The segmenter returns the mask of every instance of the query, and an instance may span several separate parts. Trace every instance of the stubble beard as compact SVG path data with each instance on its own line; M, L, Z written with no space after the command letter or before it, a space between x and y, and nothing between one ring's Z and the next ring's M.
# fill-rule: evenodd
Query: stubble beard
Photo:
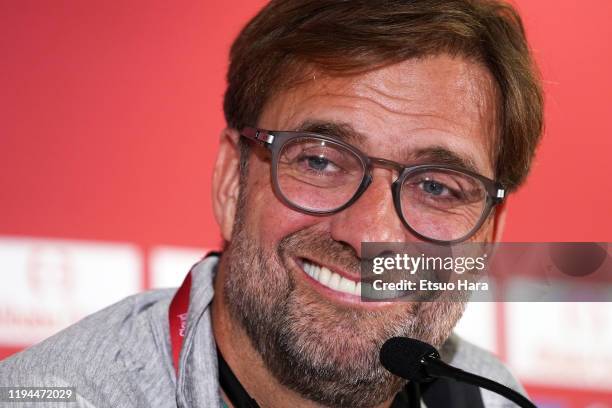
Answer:
M338 305L322 297L304 283L297 284L289 265L293 257L311 255L313 260L321 259L330 260L347 267L359 268L359 261L352 248L331 238L328 234L308 228L293 233L283 238L275 249L267 250L247 228L241 204L237 212L232 238L225 251L228 269L223 284L226 303L233 319L239 323L247 334L253 347L261 356L267 368L278 382L309 400L331 407L372 407L391 399L406 382L384 370L379 361L379 350L387 339L394 336L411 337L441 347L464 310L464 304L459 302L407 303L390 308L375 310Z

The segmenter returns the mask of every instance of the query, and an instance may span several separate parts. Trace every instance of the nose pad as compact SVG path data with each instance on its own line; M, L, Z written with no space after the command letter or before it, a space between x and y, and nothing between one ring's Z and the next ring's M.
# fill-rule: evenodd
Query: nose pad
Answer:
M330 221L330 229L333 239L343 242L351 246L361 258L362 242L405 242L410 239L401 221L398 217L394 207L389 201L390 186L386 180L379 180L375 183L373 177L368 174L364 180L361 192L352 203L340 212L333 215ZM371 188L366 189L369 185Z
M363 194L367 191L373 180L373 179L370 173L367 173L364 177L364 178L356 193L351 199L343 208L344 209L353 205L356 201L360 199Z
M398 216L401 220L403 224L404 222L401 216L401 211L400 192L401 188L400 177L397 177L391 185L392 197L393 205L396 211ZM373 181L372 173L367 173L364 178L362 185L359 190L359 194L351 200L351 204L360 199L362 195L366 192Z
M365 178L363 187L362 191L364 191L371 185L372 181L372 175L369 173L368 173Z

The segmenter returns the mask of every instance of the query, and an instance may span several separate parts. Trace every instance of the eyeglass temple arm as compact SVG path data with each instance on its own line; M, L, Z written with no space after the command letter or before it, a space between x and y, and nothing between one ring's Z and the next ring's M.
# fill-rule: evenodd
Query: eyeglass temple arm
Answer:
M241 135L255 141L257 141L263 144L271 144L274 140L274 135L272 135L266 131L250 127L245 127L240 131Z

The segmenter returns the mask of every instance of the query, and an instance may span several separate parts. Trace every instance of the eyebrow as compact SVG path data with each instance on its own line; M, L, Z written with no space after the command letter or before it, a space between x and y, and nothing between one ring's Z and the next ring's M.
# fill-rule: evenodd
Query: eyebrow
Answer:
M462 169L476 173L481 173L473 159L448 149L447 147L439 145L435 145L414 150L412 149L401 149L402 164L436 164L453 166ZM364 146L368 138L365 134L359 132L348 123L327 121L311 120L307 120L296 126L295 131L320 134L338 139L347 143Z
M401 157L408 157L410 163L415 162L415 164L436 164L454 166L475 173L481 173L472 159L463 155L461 155L443 146L430 146L414 151L410 151Z
M311 120L308 120L301 123L295 130L295 131L321 134L327 136L339 139L347 143L364 145L367 138L367 136L357 131L349 123Z

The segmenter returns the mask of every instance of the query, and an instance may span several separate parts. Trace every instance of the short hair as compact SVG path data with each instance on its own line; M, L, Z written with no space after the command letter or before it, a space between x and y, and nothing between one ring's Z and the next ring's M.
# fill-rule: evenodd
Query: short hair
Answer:
M509 4L498 0L273 0L245 26L231 47L227 87L224 100L224 112L228 126L239 129L244 126L256 124L266 103L278 90L288 86L311 67L331 75L352 75L410 59L445 53L473 60L484 65L495 79L499 95L496 114L498 133L494 154L495 178L512 192L524 181L543 130L543 98L540 78L526 39L524 27L518 12Z

